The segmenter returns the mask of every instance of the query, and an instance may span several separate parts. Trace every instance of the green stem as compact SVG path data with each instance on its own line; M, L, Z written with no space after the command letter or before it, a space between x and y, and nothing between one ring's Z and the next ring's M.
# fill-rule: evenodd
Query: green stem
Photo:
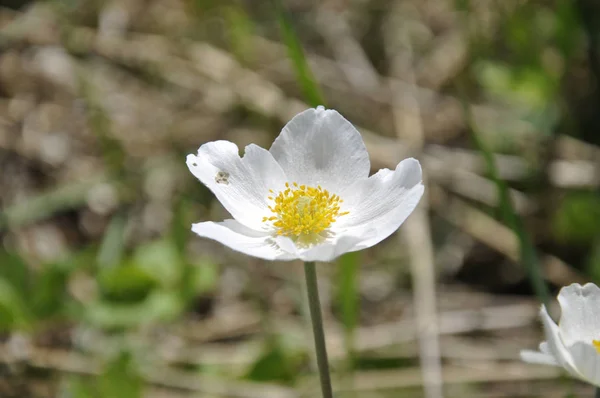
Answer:
M595 390L595 398L600 398L600 387L597 387Z
M323 398L333 398L328 362L323 325L318 289L315 262L305 262L304 266L306 281L309 305L315 344L316 355Z

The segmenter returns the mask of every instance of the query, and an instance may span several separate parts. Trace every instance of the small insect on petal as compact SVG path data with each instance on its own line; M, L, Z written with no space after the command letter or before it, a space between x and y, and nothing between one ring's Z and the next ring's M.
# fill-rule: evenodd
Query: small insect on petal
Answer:
M229 185L229 173L227 173L223 171L219 171L216 175L215 177L215 181L219 184Z

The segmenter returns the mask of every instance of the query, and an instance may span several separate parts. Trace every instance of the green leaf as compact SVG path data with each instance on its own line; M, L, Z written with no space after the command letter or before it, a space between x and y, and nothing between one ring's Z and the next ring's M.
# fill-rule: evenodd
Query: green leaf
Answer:
M170 239L163 239L141 245L136 249L132 260L135 265L156 279L163 287L172 287L177 285L181 280L183 264L176 246Z
M0 277L9 283L19 292L24 296L26 296L28 291L29 285L30 272L28 267L24 260L17 254L0 249Z
M143 392L143 382L135 368L131 356L125 353L121 353L118 357L107 363L99 376L91 378L74 377L70 379L68 386L68 396L74 398L134 398L141 397Z
M0 279L0 330L6 330L24 328L28 327L34 319L28 307L24 298L9 282L4 279Z
M87 384L82 378L78 377L74 377L69 381L68 388L68 397L73 398L96 398L98 395L94 394L89 382Z
M189 213L190 207L189 201L182 196L175 204L173 210L173 214L172 225L170 233L174 245L180 257L185 251L187 242L190 235L190 225L189 221L191 216Z
M184 307L183 302L179 296L174 292L154 291L143 301L139 303L118 303L103 301L99 301L89 304L84 315L88 322L100 327L107 328L121 328L134 327L160 321L169 321L181 314Z
M286 355L286 351L282 349L281 345L276 342L271 342L263 354L252 366L247 375L248 379L256 381L276 381L288 383L294 381L297 371Z
M191 289L197 294L203 294L214 290L217 285L219 277L219 266L214 262L206 258L200 258L197 262L192 264L190 268L189 280L187 280Z
M111 301L124 302L138 302L145 299L158 284L157 279L145 269L132 264L128 264L117 268L106 268L101 271L98 277L99 286L104 298Z
M143 382L141 378L136 372L130 355L124 353L114 360L106 366L103 373L98 380L98 388L102 397L119 398L136 398L142 396L143 386Z
M34 286L31 293L31 302L32 310L38 318L44 318L52 316L60 312L67 297L67 282L68 274L63 266L52 264L46 264L34 281Z
M552 229L555 236L561 243L582 246L586 246L590 244L600 237L600 198L595 192L573 192L565 195L556 211L552 220Z

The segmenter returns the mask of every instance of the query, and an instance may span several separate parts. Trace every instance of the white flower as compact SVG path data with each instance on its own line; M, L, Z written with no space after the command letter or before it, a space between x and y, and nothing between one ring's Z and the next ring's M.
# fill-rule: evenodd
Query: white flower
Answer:
M539 347L540 351L521 351L521 358L526 362L552 365L562 367L571 375L594 385L600 387L600 289L591 282L583 286L575 284L562 288L558 295L558 299L561 309L561 317L557 326L550 317L545 307L541 307L541 316L547 341L541 343Z
M197 234L217 241L239 252L269 260L329 261L343 254L373 246L393 233L413 211L424 191L420 165L416 159L407 159L399 163L395 170L383 169L369 177L370 167L369 157L359 132L336 111L319 107L297 114L283 129L268 151L253 144L246 146L244 156L240 158L237 145L227 141L208 142L200 147L197 155L188 154L186 162L191 172L214 193L217 198L233 217L222 222L204 222L192 225L192 230Z

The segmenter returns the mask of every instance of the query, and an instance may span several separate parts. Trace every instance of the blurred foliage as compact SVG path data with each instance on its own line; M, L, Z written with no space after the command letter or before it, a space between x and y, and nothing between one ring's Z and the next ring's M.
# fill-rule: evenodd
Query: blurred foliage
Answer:
M10 1L12 11L0 10L0 125L17 138L0 131L0 339L6 348L16 336L25 336L33 347L77 354L91 362L55 364L29 358L5 365L11 381L19 371L34 380L48 381L66 397L142 397L149 385L164 386L164 380L151 379L148 370L159 364L201 378L200 388L188 379L173 377L174 389L200 391L212 382L225 388L207 396L244 396L240 391L283 385L309 396L311 345L289 325L302 312L294 265L257 264L268 271L257 274L254 261L191 235L190 222L223 218L223 212L210 193L184 169L185 154L211 139L269 142L288 114L300 104L332 106L388 139L394 136L386 68L400 48L386 49L386 31L396 4L390 1L342 2L337 6L277 0L258 7L250 1L199 0L138 3L70 0L42 2ZM490 280L467 291L502 284L502 293L546 296L541 266L543 250L564 260L572 273L600 282L600 201L598 182L558 186L552 173L555 160L569 163L585 162L598 177L598 66L592 45L600 33L600 8L591 2L563 0L510 2L448 1L423 10L418 1L403 8L403 22L413 30L419 94L426 106L450 105L422 110L426 139L450 150L467 150L486 160L480 175L494 187L491 202L467 194L452 182L432 181L430 193L442 188L459 198L466 196L472 208L489 210L494 220L514 231L521 245L520 260L537 282L533 289L521 278L496 281L506 263L504 256L479 244L450 251L440 219L451 206L431 210L437 251L461 258L463 269L494 263L484 272ZM320 267L327 300L327 323L344 335L332 364L335 371L401 371L417 366L414 345L356 349L360 327L390 323L409 311L398 303L407 289L404 247L385 242L374 249L342 256L335 269ZM381 81L381 87L367 94L344 82L349 44L331 40L316 21L325 6L339 14ZM462 66L436 87L419 74L428 68L428 55L455 33L467 43ZM77 137L62 162L38 155L54 145L34 133L45 129ZM511 176L495 157L507 153L524 164L525 178ZM32 241L46 239L51 249L67 248L46 258ZM441 58L432 57L440 70L460 51L451 46ZM64 78L65 65L52 62L63 55L73 61L72 79ZM511 200L516 196L532 201L534 210L523 211ZM458 115L443 113L457 105L449 99L460 99L466 110ZM450 290L465 282L457 274L448 273ZM91 199L98 186L108 199L99 205ZM471 395L482 395L476 382L461 387ZM53 125L54 116L64 111L67 125ZM575 139L581 149L569 150L564 137ZM457 235L470 233L459 224L451 231ZM44 239L35 234L37 229L51 228ZM33 25L18 19L30 11ZM590 171L584 167L575 170L572 179ZM88 332L93 336L81 344L78 339ZM102 40L95 37L102 28L108 32ZM0 372L0 396L28 396L4 394ZM372 163L387 161L385 152ZM33 60L48 67L35 70ZM128 103L129 91L138 96ZM39 107L41 116L29 117Z
M130 358L127 354L123 353L112 361L107 364L103 372L96 380L90 381L82 379L73 379L69 388L70 395L75 398L98 398L103 397L126 398L133 398L142 397L143 385L142 379L136 374Z
M262 354L252 365L247 375L247 378L256 381L274 381L289 384L293 384L299 371L301 370L303 356L299 353L294 353L293 347L286 347L284 341L275 339L267 344Z
M290 15L282 3L282 0L274 0L274 4L280 28L282 39L287 49L288 56L291 60L294 68L299 85L308 104L313 107L321 106L325 106L326 102L305 56L303 46L295 32Z
M31 330L35 324L49 318L59 316L64 311L68 296L66 290L67 277L70 270L68 264L58 263L45 264L40 271L34 271L16 254L5 251L1 251L0 256L0 263L4 266L0 267L0 329L5 330Z
M596 222L600 219L600 196L592 192L576 192L568 194L563 198L554 215L553 224L554 233L556 237L561 243L579 246L591 246L596 240L600 238L600 223Z

